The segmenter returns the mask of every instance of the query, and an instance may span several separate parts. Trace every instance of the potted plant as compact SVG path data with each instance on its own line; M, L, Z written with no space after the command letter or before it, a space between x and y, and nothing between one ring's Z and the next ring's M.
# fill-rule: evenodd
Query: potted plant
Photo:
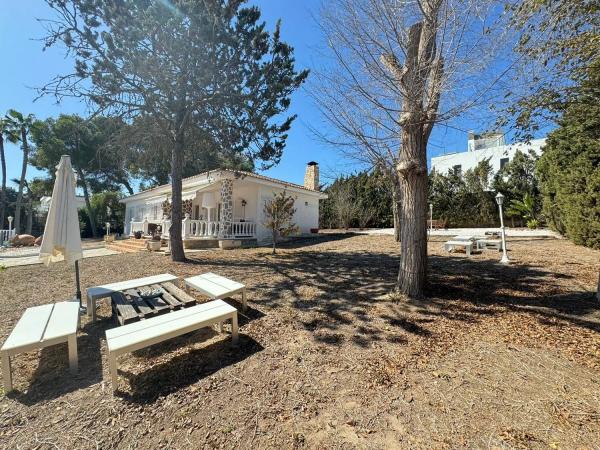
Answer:
M158 234L154 234L147 244L149 250L152 251L159 251L161 248L162 243L161 240L161 236Z
M135 232L134 233L134 238L137 239L141 239L142 237L142 231L137 231Z

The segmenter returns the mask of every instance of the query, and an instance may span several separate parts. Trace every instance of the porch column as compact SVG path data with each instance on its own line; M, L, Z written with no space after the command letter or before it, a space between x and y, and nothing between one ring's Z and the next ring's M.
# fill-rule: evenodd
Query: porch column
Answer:
M223 179L221 182L221 216L218 236L220 239L232 237L233 207L233 180L229 179Z

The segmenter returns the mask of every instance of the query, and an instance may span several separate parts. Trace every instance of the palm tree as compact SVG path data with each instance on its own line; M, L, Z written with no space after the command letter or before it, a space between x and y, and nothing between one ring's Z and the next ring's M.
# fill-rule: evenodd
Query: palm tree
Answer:
M12 132L18 133L18 140L20 140L22 145L23 157L21 173L15 208L15 217L14 228L17 234L20 233L21 212L23 197L23 191L25 183L29 154L29 147L27 137L35 118L32 114L25 116L21 113L12 109L8 111L6 118L9 122Z
M4 118L0 118L0 158L1 178L0 205L0 229L4 229L4 223L7 205L6 196L6 164L4 144L5 139L9 142L16 143L18 139L16 134L12 128L10 121Z

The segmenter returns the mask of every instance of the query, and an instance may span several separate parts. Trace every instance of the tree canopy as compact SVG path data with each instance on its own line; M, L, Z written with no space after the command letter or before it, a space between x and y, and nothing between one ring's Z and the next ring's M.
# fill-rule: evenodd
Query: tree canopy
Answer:
M597 60L587 72L587 77L577 89L577 93L565 108L557 129L549 134L544 152L539 161L538 171L543 202L543 211L550 225L576 243L600 249L600 93L598 89L600 85L600 60Z
M171 149L172 216L170 233L172 259L185 260L181 238L181 184L187 143L193 130L207 137L203 142L225 152L242 154L266 167L279 162L294 116L281 117L290 104L290 94L305 81L308 71L295 71L292 48L280 39L280 24L269 34L257 7L242 7L244 2L237 0L178 0L167 2L156 0L107 2L103 0L46 0L57 13L57 19L48 22L47 47L62 41L76 61L74 73L58 76L42 90L42 94L51 93L58 97L72 95L86 98L95 109L130 118L143 117L154 127L162 131Z

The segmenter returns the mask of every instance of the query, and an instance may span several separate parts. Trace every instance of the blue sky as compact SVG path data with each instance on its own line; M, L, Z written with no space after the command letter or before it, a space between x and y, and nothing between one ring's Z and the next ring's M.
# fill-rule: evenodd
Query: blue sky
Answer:
M3 1L0 17L0 54L2 58L2 69L0 73L0 114L4 114L8 109L13 108L25 113L32 113L41 119L65 113L86 114L84 105L72 99L56 104L53 98L43 98L33 103L36 94L32 87L40 87L57 74L69 72L72 68L72 61L64 57L64 51L57 47L42 52L42 44L38 39L44 35L44 29L37 19L52 17L52 12L43 0ZM300 90L294 95L290 113L299 115L289 135L287 146L280 164L264 173L270 176L302 184L305 163L312 160L319 162L323 176L349 172L358 169L353 162L345 159L334 149L326 146L312 135L309 125L316 128L326 127L306 90ZM278 18L282 20L282 38L295 47L298 68L311 68L318 64L318 47L322 45L322 36L312 16L318 12L320 0L252 0L261 8L264 19L271 29ZM427 158L443 153L466 149L466 132L438 125L431 138ZM10 144L6 147L8 178L19 177L22 158L19 148ZM29 178L40 174L31 165L28 169ZM457 122L458 127L467 130L470 124Z

